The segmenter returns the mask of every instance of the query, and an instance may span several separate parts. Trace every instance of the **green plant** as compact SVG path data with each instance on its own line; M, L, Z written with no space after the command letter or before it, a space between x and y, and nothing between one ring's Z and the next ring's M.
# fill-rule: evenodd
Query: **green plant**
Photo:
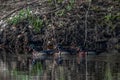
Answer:
M105 21L108 21L106 22L111 21L112 17L112 14L110 13L104 17Z
M75 2L75 0L69 0L69 1L72 6Z
M31 26L32 25L34 28L36 32L37 30L37 32L41 30L39 29L41 29L43 24L43 20L38 17L37 18L31 15L33 14L30 13L30 9L28 8L29 9L22 10L18 12L18 15L16 15L10 19L8 19L8 24L16 25L17 24L22 21L26 19L26 21L27 19Z
M26 10L22 10L18 12L18 14L12 17L10 18L12 19L8 19L7 22L10 24L15 25L19 23L21 21L31 16L30 9L24 9Z
M72 9L74 6L75 0L69 0L69 5L68 3L66 7L67 11L73 10Z
M106 22L114 21L117 17L119 20L120 16L120 13L114 14L108 13L110 14L107 14L104 18Z
M40 30L43 26L43 20L38 17L37 18L33 17L30 19L30 24L34 27L35 31L39 32Z
M72 8L72 6L71 5L67 5L66 8L69 12Z
M63 9L58 11L55 13L55 14L59 16L63 16L65 14L65 10Z
M117 21L115 20L120 20L120 13L117 13L115 14L110 13L108 14L104 17L104 22L107 26L111 27L110 28L112 32L115 28L116 26L116 24ZM115 22L115 21L116 21L116 22Z

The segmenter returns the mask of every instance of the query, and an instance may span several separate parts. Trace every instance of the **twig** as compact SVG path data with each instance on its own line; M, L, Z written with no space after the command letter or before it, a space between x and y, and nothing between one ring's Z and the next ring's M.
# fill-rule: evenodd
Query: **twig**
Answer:
M88 34L87 36L88 28L87 30L88 26L87 24L89 11L91 4L91 0L89 3L88 10L86 11L85 20L85 35L84 46L86 45L87 38Z
M0 20L0 21L3 20L9 16L17 11L18 11L28 6L29 5L33 4L33 3L37 2L37 0L32 2L31 2L27 4L26 5L16 9L12 11L6 15L3 16Z
M87 33L88 31L88 27L87 23L88 19L88 15L91 4L91 0L89 1L88 10L86 11L85 20L85 35L84 48L86 45L86 43L88 35ZM87 78L88 75L87 66L87 51L86 53L86 80L88 80L88 76Z
M63 4L62 6L54 10L47 12L39 14L41 13L36 14L40 16L50 14L56 12L60 10L65 6Z

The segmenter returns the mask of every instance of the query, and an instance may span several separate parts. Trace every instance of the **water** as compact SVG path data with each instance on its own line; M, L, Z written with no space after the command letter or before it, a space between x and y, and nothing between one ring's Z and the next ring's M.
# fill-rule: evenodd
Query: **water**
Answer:
M31 61L31 60L30 56L26 56L18 53L19 55L19 57L14 55L16 54L11 52L10 52L4 49L2 50L0 50L0 80L100 80L105 80L106 77L111 77L111 76L107 74L111 74L112 76L112 80L120 80L120 63L116 62L109 62L110 67L109 71L105 69L108 64L108 62L104 61L103 56L97 62L97 58L98 60L100 56L94 56L90 55L88 56L87 67L87 79L86 78L86 64L83 64L77 65L76 59L76 55L61 55L64 57L63 64L59 65L55 65L52 63L54 63L53 59L49 60L46 60L45 63L47 65L41 65L39 61L35 66L32 66Z

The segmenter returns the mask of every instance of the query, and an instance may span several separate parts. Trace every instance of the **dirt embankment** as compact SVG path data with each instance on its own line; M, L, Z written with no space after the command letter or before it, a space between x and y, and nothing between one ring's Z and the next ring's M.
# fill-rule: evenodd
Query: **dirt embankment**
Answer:
M86 47L84 48L94 50L101 48L105 48L107 46L111 46L107 48L113 48L112 46L119 50L120 42L119 36L120 38L119 25L120 15L119 11L120 5L118 0L104 0L96 1L92 0L92 2L84 2L79 5L74 3L66 3L61 4L61 3L54 5L55 4L51 3L50 4L45 1L43 2L35 2L27 6L27 9L29 7L32 12L32 14L35 18L39 17L43 22L42 27L39 32L36 32L34 26L30 24L29 19L25 19L19 22L15 25L12 24L7 26L3 30L4 26L1 26L1 32L0 31L1 41L0 40L1 46L3 45L7 45L7 47L16 49L20 49L19 51L23 50L24 48L24 51L28 49L25 48L31 44L33 44L38 47L37 48L41 50L45 48L49 41L53 42L55 44L60 44L64 46L70 46L72 42L78 46ZM14 4L19 4L18 8L21 6L23 6L24 0L23 2L13 3ZM7 6L6 9L0 10L4 12L6 12L8 8ZM19 9L18 11L13 12L13 14L15 14L19 13ZM13 10L17 8L15 6L11 6ZM117 39L115 41L111 41L112 37L113 38ZM5 20L9 18L10 16L7 18L5 18ZM100 47L100 44L101 45L103 46ZM74 4L74 6L70 6L73 5ZM103 44L107 43L106 44L106 45Z

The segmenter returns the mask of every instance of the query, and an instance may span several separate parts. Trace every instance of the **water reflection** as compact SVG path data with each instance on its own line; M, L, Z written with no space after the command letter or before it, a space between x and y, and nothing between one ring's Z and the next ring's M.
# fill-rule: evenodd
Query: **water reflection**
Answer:
M28 66L30 65L27 63L29 61L25 61L29 58L25 57L27 58L19 57L22 55L17 56L14 52L8 49L0 49L0 80L18 80L15 76L19 73L17 72L23 70L24 73L26 69L27 72L29 68Z
M64 61L62 65L53 65L54 61L52 56L49 56L48 60L44 60L46 61L43 63L40 62L42 61L37 61L33 67L32 62L32 60L31 55L26 55L28 56L19 53L15 54L14 52L7 49L1 49L0 52L1 53L0 56L0 79L5 80L62 80L60 79L65 80L69 79L68 78L72 80L73 80L71 76L71 72L75 72L75 68L76 62L75 58L72 57L74 56L70 56L66 55L64 57ZM70 74L67 74L68 73Z
M32 64L32 60L31 55L27 55L27 56L20 53L15 54L15 52L8 49L1 49L0 52L0 80L85 80L86 78L86 64L84 64L78 65L76 62L76 55L71 55L73 56L66 54L67 55L62 55L63 59L63 64L59 65L53 65L54 61L51 57L50 59L45 61L43 66L43 64L39 61L35 63L37 64L33 66ZM120 69L120 65L119 63L115 63L113 62L108 64L112 66L109 67L110 69L108 73L108 69L106 70L106 65L107 67L108 63L103 61L93 61L88 58L94 58L97 56L92 56L88 55L87 68L87 76L88 80L104 80L106 76L106 71L107 71L108 74L112 74L113 75L112 77L113 79L111 80L119 80L120 76L119 77ZM111 69L114 73L112 73L110 71Z

